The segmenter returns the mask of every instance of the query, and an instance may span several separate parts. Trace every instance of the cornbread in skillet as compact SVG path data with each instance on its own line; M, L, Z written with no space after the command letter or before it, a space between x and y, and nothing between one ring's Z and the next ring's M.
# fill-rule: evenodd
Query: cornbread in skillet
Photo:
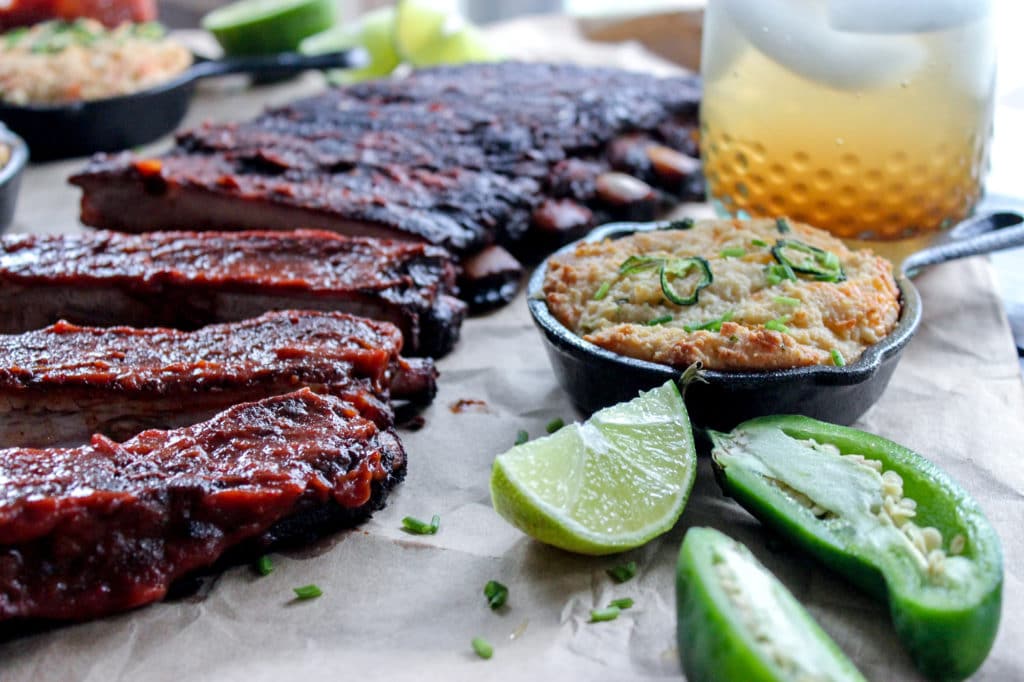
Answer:
M899 294L890 262L866 249L853 251L824 231L802 224L770 220L733 220L679 221L657 231L641 232L619 239L579 244L573 251L550 258L543 289L550 311L563 325L589 342L621 355L682 367L700 360L707 369L739 371L850 363L893 330L900 314Z

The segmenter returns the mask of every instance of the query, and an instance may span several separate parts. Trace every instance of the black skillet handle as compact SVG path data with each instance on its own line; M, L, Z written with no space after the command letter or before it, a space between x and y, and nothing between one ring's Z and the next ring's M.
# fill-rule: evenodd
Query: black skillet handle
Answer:
M190 70L191 80L234 74L266 75L270 74L279 75L317 69L352 68L365 66L368 62L367 52L361 48L352 48L346 50L316 55L307 55L291 52L263 55L230 58L197 62Z
M977 215L962 222L949 231L947 241L914 253L905 259L902 264L902 270L909 276L924 267L975 255L985 254L1015 247L1024 246L1024 215L1013 211L1002 211Z

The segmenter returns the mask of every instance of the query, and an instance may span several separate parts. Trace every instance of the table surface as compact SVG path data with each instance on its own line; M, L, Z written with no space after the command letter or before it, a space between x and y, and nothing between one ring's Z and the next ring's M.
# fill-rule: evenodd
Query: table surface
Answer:
M621 559L636 559L642 567L639 577L627 586L610 586L603 570L620 559L598 560L569 555L531 542L499 518L490 507L486 480L493 455L508 448L520 428L538 436L551 418L573 415L567 398L554 381L521 297L493 315L468 320L458 349L439 363L443 379L422 431L401 434L410 454L410 472L384 509L362 527L305 550L275 556L275 574L257 579L245 566L226 570L193 599L166 602L125 614L0 644L0 679L205 679L216 680L337 679L339 670L358 670L362 679L525 679L604 680L677 678L672 566L683 534L689 526L710 524L740 539L787 584L870 679L918 679L892 633L885 608L809 562L769 544L761 527L718 491L705 459L682 521L671 532ZM1024 432L1024 391L1012 356L1004 312L993 294L990 268L978 258L931 268L916 281L926 302L925 317L884 396L856 425L905 443L927 454L977 498L1003 540L1006 576L1003 621L996 645L978 678L988 680L1024 679L1024 573L1024 542L1017 532L1024 517L1024 472L1016 455ZM80 162L34 166L28 174L14 229L55 232L77 229L76 193L63 180ZM238 118L320 87L314 76L271 88L238 91L230 98L200 95L185 125L207 118ZM605 628L587 625L588 610L619 596L635 597L636 608ZM492 577L509 584L513 596L507 614L491 614L481 602L479 588ZM399 530L402 515L441 514L444 530L435 537L411 538ZM474 659L466 643L480 633L498 646L494 659L485 663ZM320 601L290 604L291 587L311 582L325 588ZM488 406L485 412L455 415L447 406L464 398L481 398ZM1004 183L1000 142L993 160L993 183ZM1010 272L1020 274L1021 254L1009 254Z

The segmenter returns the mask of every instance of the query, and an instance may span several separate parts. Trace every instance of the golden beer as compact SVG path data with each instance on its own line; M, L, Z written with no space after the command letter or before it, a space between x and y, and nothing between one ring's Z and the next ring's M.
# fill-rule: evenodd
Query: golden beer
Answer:
M710 0L706 13L702 69L705 87L701 113L701 143L710 197L720 211L733 215L786 216L827 229L840 237L864 239L899 239L939 230L966 216L977 202L986 165L991 128L995 63L988 2L942 2L947 16L937 16L931 0L902 0L898 3L869 0Z

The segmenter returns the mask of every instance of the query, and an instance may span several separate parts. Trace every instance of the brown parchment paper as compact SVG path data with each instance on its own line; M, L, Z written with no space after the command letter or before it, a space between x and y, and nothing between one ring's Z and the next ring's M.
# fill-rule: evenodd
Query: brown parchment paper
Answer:
M402 433L410 456L407 480L392 494L388 506L360 529L339 533L306 550L274 556L275 571L263 579L243 565L206 582L198 595L90 623L68 626L0 643L0 680L176 680L575 680L680 679L676 650L673 563L687 527L710 524L742 540L784 581L871 680L919 679L895 638L885 609L802 557L777 548L754 519L719 493L703 460L692 497L676 529L623 557L578 557L535 543L504 522L491 508L487 486L492 457L510 447L519 428L537 437L553 417L574 418L573 409L555 381L522 296L504 309L466 322L458 349L440 362L440 391L421 431ZM1024 392L1007 324L985 260L976 259L932 268L917 280L925 302L924 319L883 398L857 425L920 450L950 473L979 501L1002 537L1006 568L1003 621L995 647L977 679L1003 681L1024 679L1024 468L1019 459L1024 437ZM560 19L524 20L500 27L493 35L510 53L667 70L635 46L585 46L570 34L571 25ZM33 167L27 174L14 230L47 232L77 230L77 195L64 180L80 161ZM207 92L196 101L188 122L244 117L322 86L317 76L284 85L223 95ZM398 529L402 515L427 516L441 514L441 530L435 537L408 536ZM634 597L637 604L610 623L587 624L589 610L620 596ZM488 610L481 590L488 579L498 579L510 587L508 607L498 614ZM613 585L603 570L629 558L639 562L639 576L624 585ZM325 594L313 602L292 602L293 586L318 583ZM496 646L492 660L477 660L468 643L481 634ZM486 410L454 414L448 407L460 398L485 400Z

